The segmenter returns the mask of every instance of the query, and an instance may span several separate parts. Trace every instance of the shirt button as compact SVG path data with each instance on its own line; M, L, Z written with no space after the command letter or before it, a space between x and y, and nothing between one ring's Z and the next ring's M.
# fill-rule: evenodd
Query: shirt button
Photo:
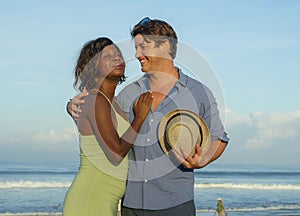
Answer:
M147 162L150 160L148 159L144 160Z
M147 139L148 143L150 140L148 137Z
M154 121L152 117L150 120L150 122L153 122Z
M146 184L148 181L146 178L145 180L144 180Z

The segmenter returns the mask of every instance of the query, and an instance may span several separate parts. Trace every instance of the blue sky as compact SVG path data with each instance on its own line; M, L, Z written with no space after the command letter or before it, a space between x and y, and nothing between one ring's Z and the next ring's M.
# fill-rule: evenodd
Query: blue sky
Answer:
M1 38L0 43L0 68L1 72L0 89L2 93L0 119L0 161L30 162L35 161L61 161L70 162L78 160L78 145L73 123L65 111L65 102L77 92L72 88L73 78L73 70L79 51L84 43L99 36L107 36L117 42L130 39L129 31L139 20L146 16L165 20L173 26L177 33L180 42L185 44L203 55L214 71L221 86L226 108L226 128L231 139L230 145L218 163L300 165L299 155L300 151L300 99L299 95L300 41L300 2L296 0L210 1L127 1L47 1L29 0L25 1L7 0L0 3Z

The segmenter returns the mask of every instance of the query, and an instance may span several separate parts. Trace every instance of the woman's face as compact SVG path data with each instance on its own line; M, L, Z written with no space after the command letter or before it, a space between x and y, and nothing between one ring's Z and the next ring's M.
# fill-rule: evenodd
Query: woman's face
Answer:
M115 45L112 44L105 47L102 51L98 60L97 64L97 68L103 76L108 77L121 77L124 73L125 67L124 60L120 52Z

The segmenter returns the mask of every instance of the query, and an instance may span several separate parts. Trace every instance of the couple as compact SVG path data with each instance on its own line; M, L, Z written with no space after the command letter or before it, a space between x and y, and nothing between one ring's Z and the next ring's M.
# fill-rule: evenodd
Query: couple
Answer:
M145 73L143 77L124 88L115 99L114 94L116 85L124 80L124 62L120 51L117 46L108 39L102 38L90 42L83 47L75 69L75 86L79 83L79 89L83 92L74 97L68 105L68 112L76 119L80 135L81 163L79 171L66 195L63 212L64 216L73 215L100 215L109 216L116 215L118 200L122 197L122 216L146 215L153 216L196 216L194 201L194 176L193 169L199 169L204 167L221 156L227 145L228 139L221 122L215 99L210 90L201 83L187 76L178 68L173 65L177 49L177 34L170 25L164 21L144 18L131 30L131 35L134 40L136 51L135 57L141 62L141 70ZM182 149L184 158L175 153L168 156L164 154L159 144L157 133L158 126L163 116L175 109L187 109L200 115L205 121L209 127L212 142L207 153L203 156L198 143L195 148L195 154L191 157ZM83 103L82 96L86 96Z

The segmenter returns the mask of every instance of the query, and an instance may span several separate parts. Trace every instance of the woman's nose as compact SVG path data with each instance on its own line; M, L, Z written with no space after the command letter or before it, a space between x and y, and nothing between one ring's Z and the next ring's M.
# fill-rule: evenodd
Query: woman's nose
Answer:
M118 55L117 54L114 58L114 61L121 62L122 62L122 58Z

